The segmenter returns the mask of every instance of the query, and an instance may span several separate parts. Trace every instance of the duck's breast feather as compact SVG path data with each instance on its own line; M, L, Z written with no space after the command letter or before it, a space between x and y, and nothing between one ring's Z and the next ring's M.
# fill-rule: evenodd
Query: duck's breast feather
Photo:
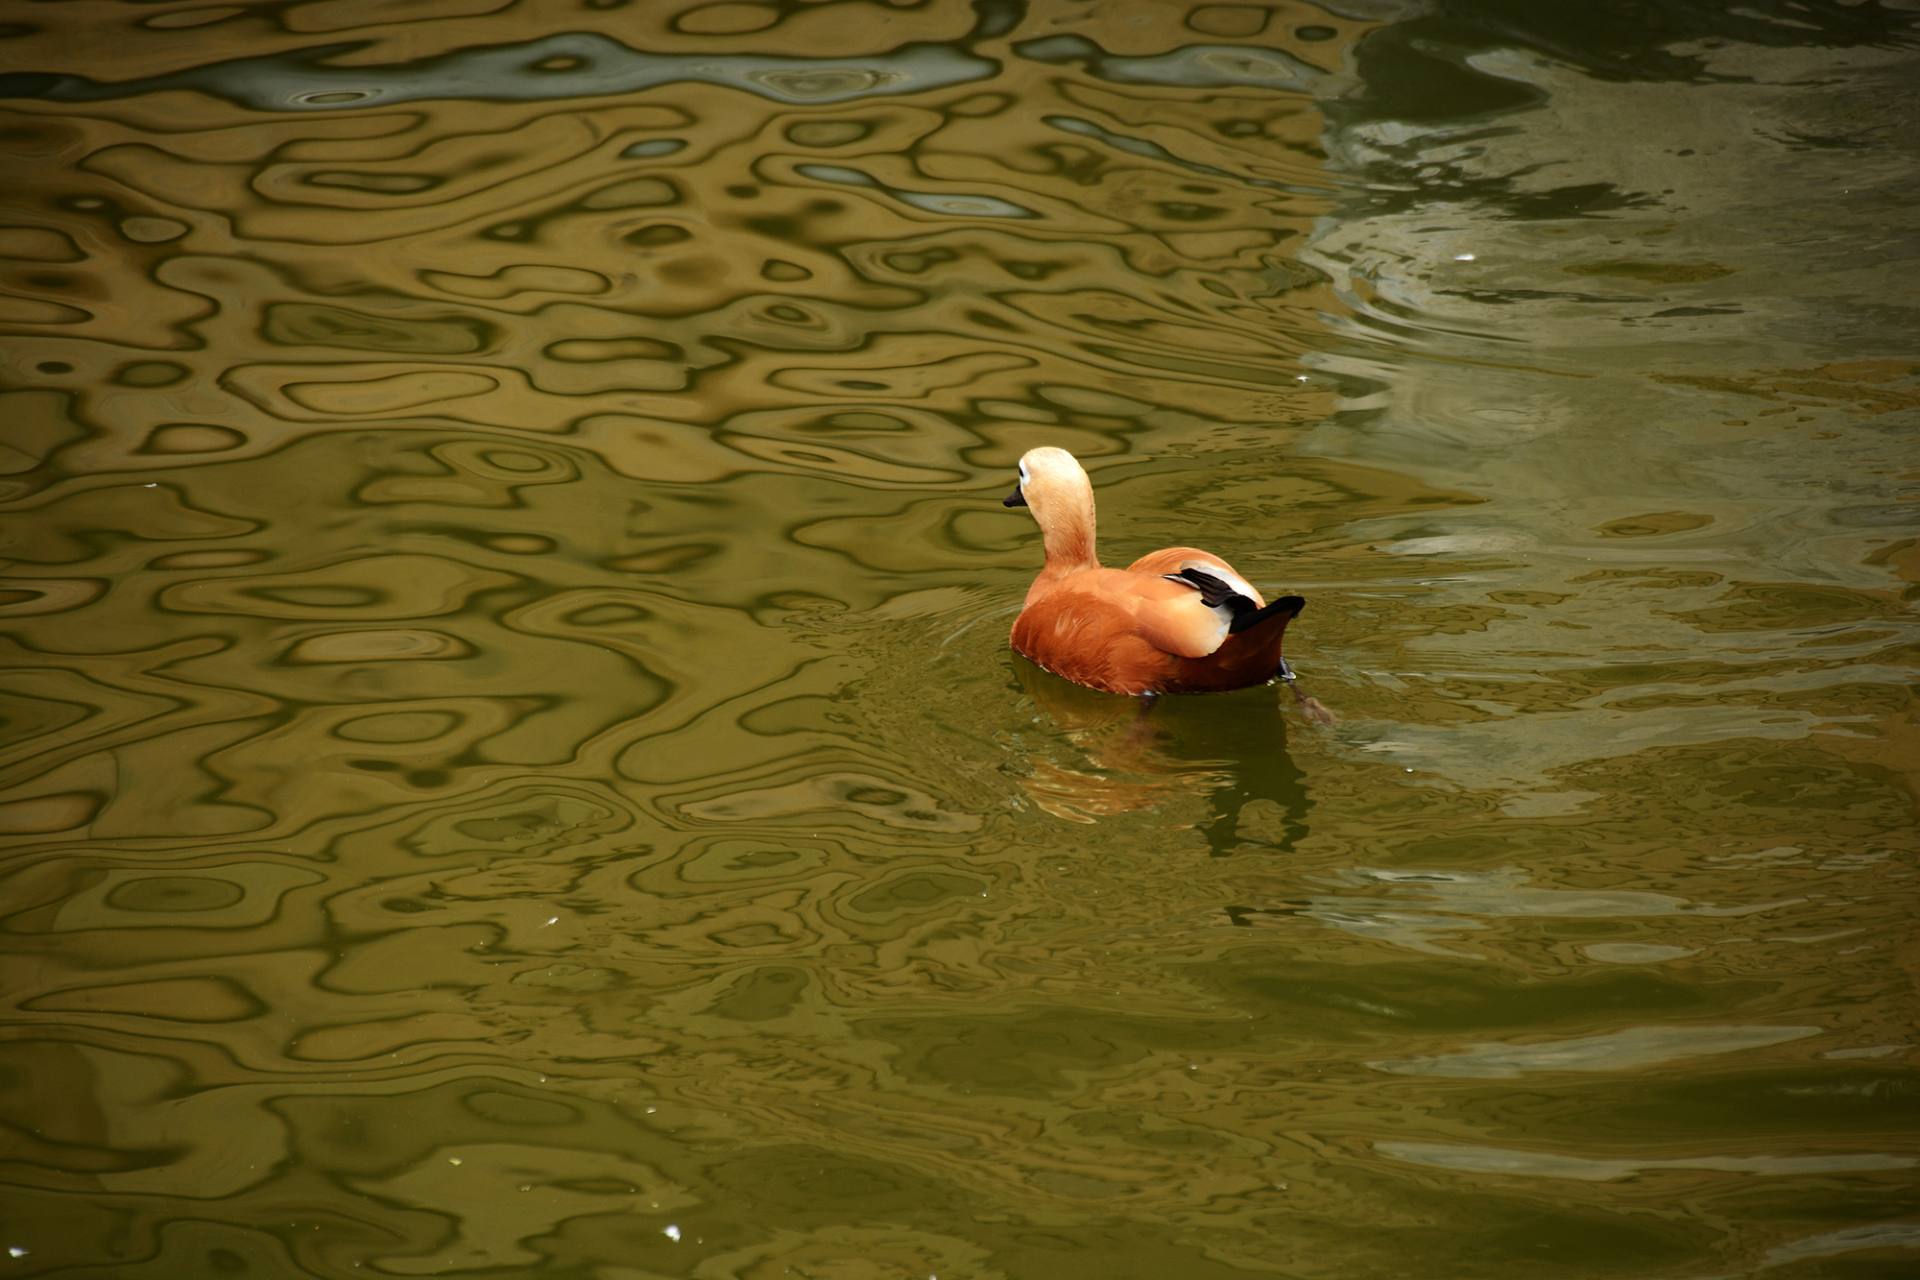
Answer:
M1130 608L1106 593L1058 587L1028 605L1017 618L1010 638L1013 649L1049 671L1089 687L1118 692L1143 692L1156 687L1160 674L1155 666L1162 659L1141 637Z

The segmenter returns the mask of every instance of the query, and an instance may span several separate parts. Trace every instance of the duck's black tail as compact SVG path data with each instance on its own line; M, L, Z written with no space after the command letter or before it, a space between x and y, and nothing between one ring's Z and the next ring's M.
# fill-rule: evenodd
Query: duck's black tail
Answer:
M1260 625L1274 617L1290 619L1300 613L1306 603L1303 597L1295 595L1281 597L1261 608L1249 608L1243 612L1237 610L1229 627L1229 633L1238 633Z

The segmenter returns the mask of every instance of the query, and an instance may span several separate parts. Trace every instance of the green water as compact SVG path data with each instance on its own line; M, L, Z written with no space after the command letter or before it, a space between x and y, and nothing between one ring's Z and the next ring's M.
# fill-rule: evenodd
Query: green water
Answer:
M1920 1267L1916 665L1920 452L1920 13L1902 4L1153 3L1148 0L521 5L492 0L10 4L0 7L0 833L0 1270L106 1278L437 1276L644 1280L1223 1280L1230 1277L1892 1277ZM1218 550L1263 590L1307 596L1288 654L1339 724L1315 727L1275 688L1136 707L1038 674L1005 648L1040 546L1029 517L1000 507L1022 450L1069 447L1093 472L1109 564L1176 542Z

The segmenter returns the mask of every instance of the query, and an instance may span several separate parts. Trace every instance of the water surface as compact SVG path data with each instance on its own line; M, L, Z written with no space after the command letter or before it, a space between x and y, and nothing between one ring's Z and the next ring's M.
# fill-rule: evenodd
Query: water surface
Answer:
M1915 886L1920 232L1920 17L1903 4L1124 3L179 3L14 5L0 41L0 357L4 1038L0 1040L0 1241L23 1276L1001 1277L1896 1276L1920 1255ZM1219 549L1262 588L1308 596L1289 654L1341 723L1317 730L1273 688L1136 708L1035 673L1004 647L1040 548L1030 520L999 505L1023 449L1072 448L1095 474L1109 562L1177 541Z

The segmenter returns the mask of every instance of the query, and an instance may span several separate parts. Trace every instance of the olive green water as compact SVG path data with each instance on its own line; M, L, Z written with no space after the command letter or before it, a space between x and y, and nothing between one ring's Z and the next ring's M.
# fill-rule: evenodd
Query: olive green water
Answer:
M1920 581L1920 12L1892 4L1150 3L513 4L508 0L11 4L0 7L0 521L4 774L0 774L0 1273L91 1277L1054 1278L1898 1276L1920 1269L1915 584ZM1177 541L1218 549L1260 586L1308 596L1289 654L1341 723L1317 730L1276 689L1135 707L1036 675L1004 649L1039 543L1029 517L1000 507L1021 450L1066 445L1095 473L1109 562Z

